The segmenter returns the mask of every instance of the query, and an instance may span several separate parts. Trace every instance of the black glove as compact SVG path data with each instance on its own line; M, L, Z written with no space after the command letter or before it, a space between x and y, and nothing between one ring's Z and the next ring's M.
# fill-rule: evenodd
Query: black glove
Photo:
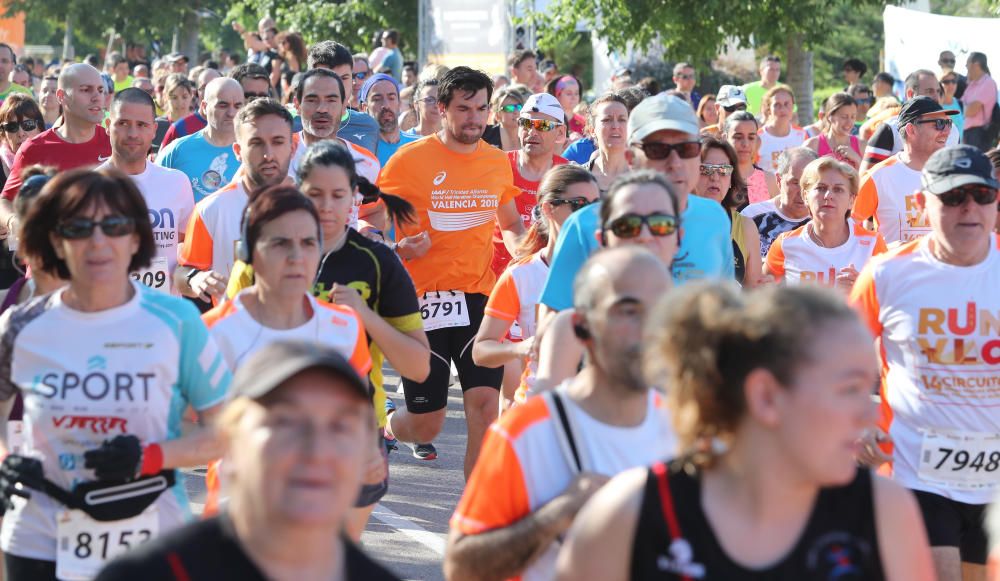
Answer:
M44 478L44 474L41 462L37 459L11 454L6 457L0 465L0 517L7 511L14 508L12 500L13 495L20 496L24 498L30 498L30 493L23 489L18 489L15 485L20 482L23 486L38 490L42 490Z
M134 479L138 475L142 458L142 446L138 438L132 435L120 435L110 440L105 440L99 448L84 452L85 468L93 469L98 480L125 481Z

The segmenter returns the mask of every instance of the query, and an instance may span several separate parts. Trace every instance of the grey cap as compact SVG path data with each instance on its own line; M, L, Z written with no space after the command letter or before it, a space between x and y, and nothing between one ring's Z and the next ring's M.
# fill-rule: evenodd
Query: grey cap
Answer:
M697 136L699 132L699 125L695 112L690 103L677 97L661 93L655 96L646 98L635 107L629 116L627 125L628 133L628 142L631 144L640 142L653 133L663 130L675 130Z
M244 396L252 399L258 399L271 392L292 377L305 370L315 368L326 371L344 380L361 397L367 399L370 395L367 381L363 380L345 358L336 350L313 342L295 341L277 341L266 346L254 353L240 365L235 374L231 394L234 397Z
M958 145L941 149L932 154L924 166L921 176L922 187L925 192L936 195L943 194L953 189L967 185L983 185L996 189L1000 189L1000 183L993 176L993 168L989 158L978 149L969 145Z

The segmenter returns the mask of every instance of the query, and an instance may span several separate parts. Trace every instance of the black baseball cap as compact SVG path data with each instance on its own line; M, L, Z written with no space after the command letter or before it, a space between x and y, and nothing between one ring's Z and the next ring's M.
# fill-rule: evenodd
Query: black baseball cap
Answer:
M342 379L363 399L369 399L369 390L367 381L363 380L345 358L334 349L311 342L297 341L276 341L254 353L240 365L235 374L231 393L232 397L244 396L256 400L268 394L292 377L306 370L316 368L327 372Z
M936 195L943 194L955 188L967 185L984 185L991 188L1000 189L1000 183L993 176L993 167L988 157L978 149L969 145L958 145L941 149L932 154L924 166L921 177L922 188L925 192Z
M898 116L898 126L900 129L909 124L913 123L926 115L939 112L943 112L948 115L957 115L959 111L952 109L943 109L939 103L927 96L922 95L913 98L906 102L902 107Z

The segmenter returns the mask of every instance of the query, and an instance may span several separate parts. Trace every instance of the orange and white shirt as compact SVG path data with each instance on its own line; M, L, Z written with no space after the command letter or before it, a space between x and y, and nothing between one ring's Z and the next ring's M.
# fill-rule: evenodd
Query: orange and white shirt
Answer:
M438 136L434 135L405 145L392 156L381 172L379 185L383 191L402 197L414 205L416 223L397 225L397 239L427 231L432 244L425 256L404 262L419 295L429 291L458 291L488 295L497 278L491 267L493 254L492 235L498 208L513 200L521 192L515 185L510 164L504 152L480 140L475 151L467 154L457 153L445 146Z
M862 222L873 216L876 229L890 245L897 242L908 242L930 232L930 226L922 212L917 208L916 193L921 189L920 172L912 169L900 160L897 154L875 165L863 176L851 216L858 222Z
M859 273L872 257L886 251L886 243L880 235L866 230L861 225L849 221L850 233L846 242L835 248L827 248L817 245L808 233L811 226L807 224L789 232L782 233L770 247L765 261L769 272L777 281L784 280L788 285L809 284L818 284L832 288L836 282L836 277L840 270L853 264Z
M788 149L801 146L809 137L805 130L799 127L792 126L788 134L782 138L771 134L765 126L758 130L758 134L760 142L759 151L759 165L764 169L773 173L777 171L777 161L781 153Z
M520 339L534 336L536 331L536 317L539 298L550 269L539 252L524 261L514 263L501 274L489 297L485 309L485 314L517 325L519 332L515 338Z
M1000 490L1000 301L1000 236L995 237L987 259L974 266L958 266L941 263L929 251L929 237L923 237L893 250L873 262L859 275L851 294L851 301L881 345L882 381L882 428L890 434L894 447L891 477L907 488L926 491L969 504L989 504Z
M204 198L195 205L195 210L188 224L184 240L181 246L178 261L179 265L192 267L201 270L214 270L227 281L235 261L236 245L241 237L241 222L248 200L248 196L241 182L237 180Z
M381 169L381 165L376 155L366 148L337 137L333 138L349 149L355 162L357 174L368 179L372 184L376 183ZM293 135L293 143L294 149L289 166L288 174L297 182L298 169L308 148L305 143L302 131Z
M303 295L303 299L308 302L313 314L304 324L292 329L275 329L264 326L251 316L243 304L243 297L252 290L248 289L243 291L233 299L217 306L201 316L230 369L234 370L252 353L276 341L306 341L320 344L335 349L351 364L361 377L366 377L372 366L365 330L359 314L349 307L318 301L310 295Z
M561 493L575 476L576 468L570 464L563 447L562 426L547 397L535 397L507 412L491 425L484 439L480 455L450 522L451 528L469 536L509 526L535 511ZM584 470L611 476L629 469L672 457L675 452L676 438L662 399L653 389L649 391L646 417L639 425L632 427L611 426L598 421L587 414L559 387L560 391ZM554 577L556 559L560 544L553 542L516 580L524 581L549 580Z

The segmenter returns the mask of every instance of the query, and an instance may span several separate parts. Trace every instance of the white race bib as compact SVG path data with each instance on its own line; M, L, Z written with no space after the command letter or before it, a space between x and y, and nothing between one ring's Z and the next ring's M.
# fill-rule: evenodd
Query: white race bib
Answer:
M425 294L420 301L420 311L425 332L442 328L468 326L470 325L468 309L464 292L459 291L433 291Z
M149 540L157 535L159 528L159 519L155 504L138 516L117 521L105 522L96 521L80 510L64 510L57 515L57 537L56 574L59 579L72 580L89 580L95 577L106 562Z
M9 420L7 426L7 446L10 454L21 454L24 446L24 424L22 420Z
M918 474L921 480L949 488L972 489L995 488L1000 482L1000 434L990 433L947 431L928 429L924 433L920 455Z
M159 290L170 293L170 276L169 269L166 257L154 257L149 268L130 273L131 278L150 288Z

